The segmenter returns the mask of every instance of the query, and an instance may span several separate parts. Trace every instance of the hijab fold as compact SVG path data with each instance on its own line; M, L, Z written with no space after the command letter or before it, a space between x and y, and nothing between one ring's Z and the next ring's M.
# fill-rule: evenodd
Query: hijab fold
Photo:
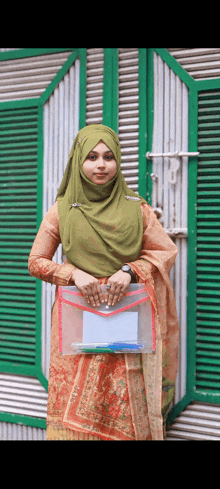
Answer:
M137 260L142 246L143 234L143 222L140 205L147 202L131 190L127 185L121 171L121 149L119 139L114 130L102 125L90 125L81 130L76 137L70 154L66 170L57 196L61 239L65 255L69 263L97 278L111 276L119 270L124 263L132 262ZM105 185L96 185L85 176L83 169L83 165L89 154L97 145L100 141L104 142L113 153L117 164L117 172L113 179Z

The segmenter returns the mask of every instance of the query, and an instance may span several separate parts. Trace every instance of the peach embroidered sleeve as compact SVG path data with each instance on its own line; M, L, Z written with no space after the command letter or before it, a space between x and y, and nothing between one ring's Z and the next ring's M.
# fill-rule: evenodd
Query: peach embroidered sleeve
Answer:
M60 265L52 261L57 249L61 242L59 228L59 223L58 206L56 202L53 207L48 212L43 220L35 240L29 257L28 268L30 275L43 281L60 286L65 286L74 285L72 278L72 273L75 269L75 267L67 263Z

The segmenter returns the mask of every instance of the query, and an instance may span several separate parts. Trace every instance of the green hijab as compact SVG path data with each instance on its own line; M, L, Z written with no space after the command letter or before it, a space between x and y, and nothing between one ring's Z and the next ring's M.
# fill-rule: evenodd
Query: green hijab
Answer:
M123 264L137 260L141 249L143 237L143 221L140 206L145 200L128 188L121 171L121 149L118 137L112 129L102 125L90 125L81 130L77 136L70 154L68 164L57 196L61 239L65 255L69 263L97 278L111 276L119 270ZM104 142L113 153L117 164L117 172L113 179L105 185L96 185L85 176L83 169L83 165L89 154L97 145L100 141Z

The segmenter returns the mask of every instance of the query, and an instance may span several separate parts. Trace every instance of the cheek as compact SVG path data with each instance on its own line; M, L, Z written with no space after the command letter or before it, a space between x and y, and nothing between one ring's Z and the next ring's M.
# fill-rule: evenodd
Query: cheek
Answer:
M93 171L92 164L91 166L90 162L85 162L83 165L83 171L86 177L90 177Z
M112 164L111 172L111 176L114 177L116 175L117 171L117 166L116 161L113 166Z

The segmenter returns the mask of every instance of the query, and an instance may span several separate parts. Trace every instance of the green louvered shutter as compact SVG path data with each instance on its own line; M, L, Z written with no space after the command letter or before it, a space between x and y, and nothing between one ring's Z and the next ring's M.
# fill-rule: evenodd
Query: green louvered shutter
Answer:
M24 372L31 373L36 364L36 280L29 276L27 265L28 258L37 230L36 214L37 204L37 169L38 147L38 107L0 110L0 370L4 372L13 372L20 373Z
M198 186L198 209L197 232L198 239L197 258L197 334L196 357L196 391L214 398L220 394L220 90L204 92L199 93L199 150L201 154L199 161Z

